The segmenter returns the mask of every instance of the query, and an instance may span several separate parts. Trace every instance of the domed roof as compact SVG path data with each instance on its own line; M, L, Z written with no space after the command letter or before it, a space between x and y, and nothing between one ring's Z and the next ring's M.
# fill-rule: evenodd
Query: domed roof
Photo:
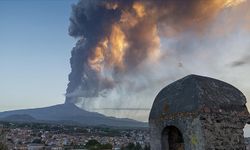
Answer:
M195 75L189 75L176 81L162 89L156 97L150 113L150 118L154 118L162 114L171 114L181 112L198 112L203 111L206 109L213 112L224 111L242 111L247 110L246 105L246 99L242 92L237 89L231 85L222 81L217 80L212 78Z

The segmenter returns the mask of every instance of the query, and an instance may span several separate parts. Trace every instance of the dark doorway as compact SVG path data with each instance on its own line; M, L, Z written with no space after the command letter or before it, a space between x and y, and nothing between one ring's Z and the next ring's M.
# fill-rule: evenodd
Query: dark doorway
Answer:
M184 142L183 137L179 129L174 126L169 126L165 128L164 129L162 133L161 143L162 145L162 150L184 150Z

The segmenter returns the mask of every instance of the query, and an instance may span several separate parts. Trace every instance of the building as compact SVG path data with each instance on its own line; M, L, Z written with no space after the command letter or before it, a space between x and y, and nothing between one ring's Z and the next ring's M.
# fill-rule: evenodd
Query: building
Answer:
M228 150L233 149L238 149L242 150L246 149L243 134L243 129L247 121L248 121L249 113L246 106L246 98L238 89L227 83L215 79L194 75L189 75L169 85L160 91L156 97L151 110L149 120L151 141L151 150L203 150L224 149Z

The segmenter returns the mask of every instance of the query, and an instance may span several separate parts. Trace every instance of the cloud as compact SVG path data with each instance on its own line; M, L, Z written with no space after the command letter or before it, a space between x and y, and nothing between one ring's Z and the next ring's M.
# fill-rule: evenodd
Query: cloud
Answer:
M232 66L234 67L248 62L250 54L248 52L250 35L248 31L249 15L249 2L236 3L237 0L233 1L223 0L219 1L215 0L208 1L198 0L185 1L181 0L138 1L134 0L122 1L108 0L98 1L81 1L73 7L69 31L70 35L78 39L78 41L72 51L71 64L72 71L69 76L69 83L66 96L66 102L75 103L81 107L88 110L98 111L110 115L121 117L130 117L142 120L147 120L148 111L133 110L133 113L127 110L134 108L150 108L155 97L162 88L172 82L188 74L197 74L214 77L225 81L235 85L244 91L248 91L249 86L243 84L249 79L244 77L250 75L250 71L243 65L239 68L238 73L232 71ZM118 108L126 108L126 110L121 110ZM241 61L236 59L242 57Z

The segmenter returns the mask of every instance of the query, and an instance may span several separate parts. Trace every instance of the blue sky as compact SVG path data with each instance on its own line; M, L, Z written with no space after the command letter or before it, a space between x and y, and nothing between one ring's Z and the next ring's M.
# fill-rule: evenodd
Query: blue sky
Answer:
M17 0L1 0L0 3L0 81L0 111L21 108L29 108L46 106L64 102L64 95L68 81L67 77L70 71L69 59L71 50L74 45L76 40L68 35L69 18L71 13L71 5L77 1L75 0L45 0L41 1L35 0L25 0L21 1Z

